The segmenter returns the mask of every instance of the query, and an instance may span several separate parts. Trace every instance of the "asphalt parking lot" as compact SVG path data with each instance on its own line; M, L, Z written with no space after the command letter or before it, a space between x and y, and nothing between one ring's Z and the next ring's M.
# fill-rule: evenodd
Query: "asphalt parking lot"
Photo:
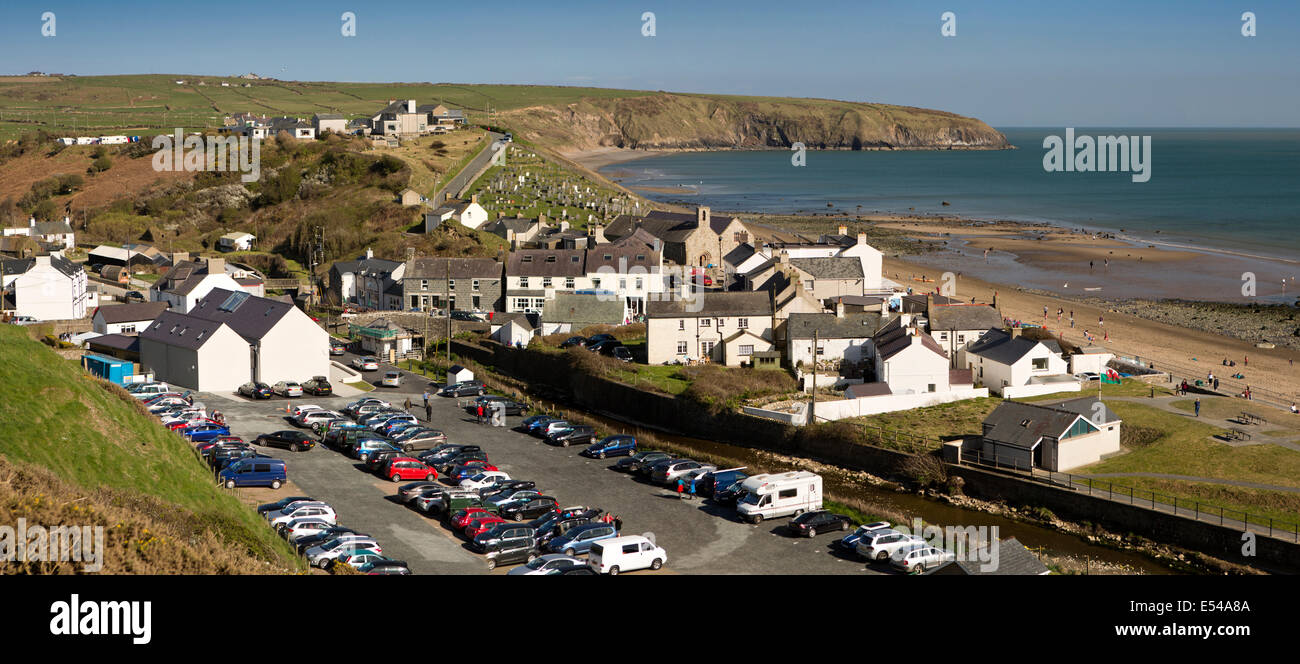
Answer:
M620 457L600 461L579 456L580 447L560 448L512 429L522 418L509 416L506 429L480 425L457 406L457 399L432 396L433 426L445 431L449 442L481 445L493 463L514 478L534 480L540 490L559 499L561 506L582 505L600 508L623 518L625 534L653 533L657 543L668 551L668 562L660 572L639 571L634 574L889 574L887 566L866 566L852 554L838 552L833 544L841 536L832 532L810 540L784 534L785 518L753 525L739 521L731 508L718 507L706 500L682 501L667 489L609 469ZM388 556L406 561L415 574L504 574L506 567L489 572L482 556L471 552L454 532L393 498L399 485L363 470L356 461L321 445L308 452L295 453L273 447L261 451L286 460L290 480L307 494L331 504L340 516L340 524L374 535ZM250 441L261 433L294 428L286 418L285 403L318 405L338 410L356 397L303 398L251 401L231 395L203 394L202 400L223 412L234 434ZM418 375L407 373L401 388L378 388L371 394L399 406L409 396L418 419L424 420L422 393L429 381ZM377 382L391 366L381 365L379 371L363 373L368 382ZM351 354L339 361L351 362Z

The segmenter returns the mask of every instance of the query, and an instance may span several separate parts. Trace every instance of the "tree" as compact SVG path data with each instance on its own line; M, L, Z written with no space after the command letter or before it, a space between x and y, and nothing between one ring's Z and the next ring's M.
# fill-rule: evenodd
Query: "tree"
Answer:
M111 159L106 155L101 155L93 161L90 170L92 172L102 172L107 170L111 167L112 163Z

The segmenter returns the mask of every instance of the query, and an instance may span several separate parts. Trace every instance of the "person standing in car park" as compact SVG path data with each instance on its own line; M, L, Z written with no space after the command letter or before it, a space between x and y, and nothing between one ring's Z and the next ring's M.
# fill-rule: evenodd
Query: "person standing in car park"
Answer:
M412 407L412 403L409 395L404 402L404 410L409 413Z
M426 400L425 406L426 422L432 422L432 407L430 403Z
M430 404L430 395L427 388L423 391L423 400L425 408L429 408Z
M484 408L482 403L478 403L476 407L476 421L478 424L482 424L484 420Z

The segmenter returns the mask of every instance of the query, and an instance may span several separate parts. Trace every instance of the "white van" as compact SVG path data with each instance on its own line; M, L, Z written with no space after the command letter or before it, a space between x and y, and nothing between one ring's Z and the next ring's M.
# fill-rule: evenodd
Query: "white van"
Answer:
M777 474L760 474L747 478L740 486L748 493L736 506L740 517L752 523L758 523L765 519L790 515L798 515L804 512L821 509L823 497L821 476L803 470Z
M622 536L599 541L592 544L588 554L588 564L596 573L615 575L623 572L648 568L654 570L660 569L667 559L666 550L657 546L647 536L636 536Z

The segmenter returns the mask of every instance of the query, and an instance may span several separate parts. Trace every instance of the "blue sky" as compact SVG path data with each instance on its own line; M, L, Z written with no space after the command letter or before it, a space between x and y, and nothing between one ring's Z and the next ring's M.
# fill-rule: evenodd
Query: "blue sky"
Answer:
M1300 2L1169 1L1136 3L1106 0L859 1L749 2L638 0L429 3L397 1L373 5L354 2L44 2L7 0L0 9L0 72L19 73L35 70L86 75L144 73L221 75L251 71L293 80L404 81L578 85L672 91L837 98L936 108L977 117L997 126L1296 126L1300 101ZM940 36L940 16L948 10L956 15L957 36ZM356 13L356 37L342 37L340 15L347 10ZM1242 12L1256 13L1257 37L1241 36ZM41 14L55 12L56 36L41 37ZM655 37L641 36L642 13L655 12Z

